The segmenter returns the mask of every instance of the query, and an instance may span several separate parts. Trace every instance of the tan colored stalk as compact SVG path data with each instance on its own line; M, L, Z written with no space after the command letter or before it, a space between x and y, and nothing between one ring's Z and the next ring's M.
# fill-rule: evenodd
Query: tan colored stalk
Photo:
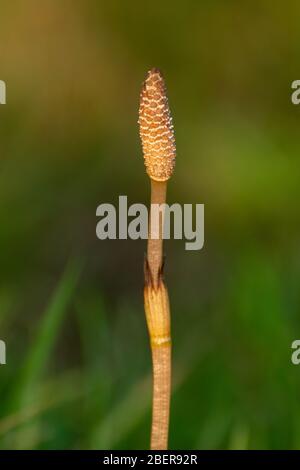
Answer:
M167 181L173 173L175 162L175 144L172 121L169 109L164 81L159 70L153 68L148 74L141 93L139 117L140 131L145 162L146 170L151 180L151 200L150 223L145 271L144 301L147 324L149 332L152 355L153 371L153 392L152 415L151 450L163 450L168 448L169 416L171 389L171 348L170 315L168 292L163 280L163 210L160 218L155 219L155 205L165 204L166 200Z

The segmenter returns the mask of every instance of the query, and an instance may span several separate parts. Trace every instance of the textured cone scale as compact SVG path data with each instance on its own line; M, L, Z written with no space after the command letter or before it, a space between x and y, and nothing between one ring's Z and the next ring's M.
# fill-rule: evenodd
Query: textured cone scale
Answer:
M176 148L172 120L170 113L164 80L159 69L153 69L148 72L140 97L139 121L140 129L140 136L142 143L145 164L147 173L153 180L160 181L167 181L172 175L175 164Z

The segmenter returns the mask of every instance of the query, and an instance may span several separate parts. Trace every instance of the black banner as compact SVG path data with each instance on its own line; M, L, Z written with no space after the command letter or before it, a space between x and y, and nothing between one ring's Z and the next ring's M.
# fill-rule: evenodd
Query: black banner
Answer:
M300 461L300 451L165 451L161 452L147 451L81 451L77 450L69 451L54 451L0 451L0 468L8 468L8 464L29 464L32 466L37 463L37 468L44 466L53 466L57 464L68 467L74 465L85 468L96 468L101 465L122 465L128 468L134 468L140 465L189 465L193 466L211 464L233 464L258 463L262 464L279 463L286 465L289 460L291 463Z

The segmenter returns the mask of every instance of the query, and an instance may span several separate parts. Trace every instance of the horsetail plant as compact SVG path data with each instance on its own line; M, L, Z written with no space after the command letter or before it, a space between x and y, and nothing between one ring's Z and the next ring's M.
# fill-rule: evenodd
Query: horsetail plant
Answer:
M167 182L173 173L176 151L173 127L166 92L165 82L159 69L152 69L148 73L141 92L140 98L139 119L140 133L146 170L151 182L151 203L147 253L145 264L144 302L146 318L150 339L152 355L153 377L151 450L163 450L168 448L169 416L171 389L171 348L170 313L168 293L163 278L163 240L164 206L166 199ZM156 212L159 207L159 217L155 217Z

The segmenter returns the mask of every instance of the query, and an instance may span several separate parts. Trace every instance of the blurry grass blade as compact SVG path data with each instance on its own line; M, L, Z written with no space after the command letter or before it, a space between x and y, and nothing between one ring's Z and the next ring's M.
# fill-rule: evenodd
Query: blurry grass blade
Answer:
M77 260L68 265L63 276L45 313L42 319L34 342L25 362L21 375L20 382L17 387L18 391L17 406L22 404L26 400L31 387L37 380L50 354L65 315L69 304L76 287L81 269L81 265Z
M233 429L230 441L229 448L231 450L247 450L249 446L249 431L246 425L241 423L239 423Z
M82 382L82 375L77 371L70 371L54 379L42 384L38 396L38 400L21 410L7 416L0 420L0 435L4 435L12 431L36 417L46 412L50 409L79 398L83 395L83 390L81 386Z
M73 263L68 266L49 306L46 311L39 330L36 340L29 355L25 368L25 373L26 381L31 382L37 379L38 376L50 353L68 306L74 292L78 280L80 269L78 263Z
M142 379L133 386L128 392L123 400L116 404L101 423L101 425L95 430L91 444L92 448L101 448L99 449L113 448L120 442L123 437L130 433L146 413L150 406L151 398L151 380L150 375Z

